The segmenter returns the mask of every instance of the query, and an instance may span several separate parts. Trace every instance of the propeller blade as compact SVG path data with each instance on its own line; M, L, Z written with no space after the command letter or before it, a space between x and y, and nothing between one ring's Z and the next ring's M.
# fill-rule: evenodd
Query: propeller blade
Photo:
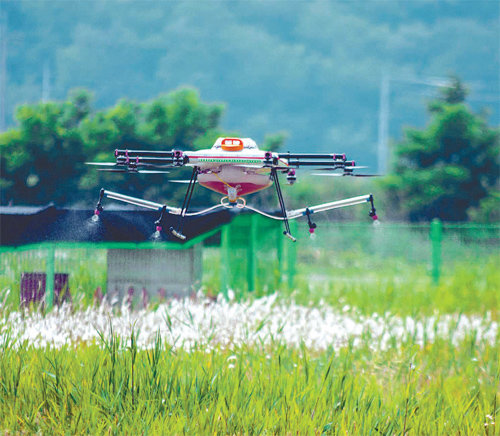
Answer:
M341 177L345 175L341 173L311 173L311 175L318 176L338 177Z
M110 162L85 162L86 165L101 166L112 167L116 166L116 163Z
M136 171L131 171L131 173L152 174L165 174L170 173L170 171L154 170L138 170Z
M335 171L343 168L336 167L338 168L330 167L320 167L322 168L318 168L315 170L328 171ZM367 166L353 166L351 167L347 167L349 170L354 169L363 169L370 168Z
M312 175L318 176L337 177L378 177L381 175L367 174L362 174L342 173L312 173Z
M192 181L188 180L180 180L170 179L172 180L168 180L167 182L172 183L179 183L188 184ZM198 183L198 181L194 182L197 183Z
M102 169L98 169L97 171L104 172L110 172L123 173L127 173L127 171L126 169L116 168L106 168Z
M84 164L96 166L115 168L123 169L124 172L137 173L135 172L144 173L167 173L170 171L165 171L164 168L171 168L171 166L149 165L148 164L140 165L139 168L146 168L144 169L139 169L127 170L126 164L118 164L110 162L87 162Z
M144 174L165 174L170 173L170 171L152 170L138 170L134 169L130 170L126 168L122 167L117 167L115 168L98 168L97 171L112 172L122 173L137 174L137 173Z

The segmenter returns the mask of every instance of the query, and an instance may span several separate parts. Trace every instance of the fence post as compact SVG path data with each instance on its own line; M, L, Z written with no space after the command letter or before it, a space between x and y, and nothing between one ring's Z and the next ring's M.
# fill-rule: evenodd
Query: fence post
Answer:
M46 288L45 299L47 310L49 310L53 307L54 299L54 292L55 270L55 248L53 243L49 243L47 248L46 271Z
M247 249L247 290L251 292L251 291L255 291L256 267L256 250L255 250L257 243L257 220L258 216L254 213L250 217L250 232L248 244Z
M431 222L430 230L430 234L432 254L432 278L435 285L439 283L441 268L441 260L442 262L441 253L442 231L442 222L438 218L434 218Z

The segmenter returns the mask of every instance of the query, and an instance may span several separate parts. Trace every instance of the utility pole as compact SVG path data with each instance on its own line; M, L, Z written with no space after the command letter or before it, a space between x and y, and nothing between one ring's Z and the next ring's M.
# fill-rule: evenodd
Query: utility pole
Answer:
M0 132L5 131L6 127L6 94L7 72L7 12L0 10L0 81Z

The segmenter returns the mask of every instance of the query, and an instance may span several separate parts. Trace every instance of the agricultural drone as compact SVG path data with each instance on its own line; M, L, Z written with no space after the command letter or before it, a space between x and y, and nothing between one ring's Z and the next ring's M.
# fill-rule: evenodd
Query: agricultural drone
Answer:
M184 217L198 215L219 208L247 208L268 218L284 221L284 235L293 241L296 240L290 231L289 221L306 215L310 234L314 233L316 225L311 219L311 214L368 202L371 207L369 215L373 220L377 220L373 199L371 194L331 202L309 207L287 211L280 186L279 175L286 175L287 184L294 184L296 180L296 168L311 168L321 170L318 176L342 176L370 177L374 175L355 174L354 170L362 167L356 166L354 161L348 161L345 154L297 153L280 153L260 150L255 142L249 138L218 138L212 148L203 150L186 152L178 150L164 151L131 150L121 149L115 150L115 163L92 162L88 164L99 166L101 171L134 173L169 173L171 169L188 166L193 168L191 178L187 180L170 180L168 182L187 183L187 188L182 207L178 208L101 189L94 215L98 215L103 211L102 202L104 196L127 203L160 211L160 216L155 223L157 231L162 231L161 222L163 215L167 213L179 216L177 226L168 229L174 236L182 240L187 239L183 232ZM274 184L281 211L280 215L273 215L247 205L244 196L267 188ZM204 187L224 195L219 204L198 212L188 212L194 189L197 183Z

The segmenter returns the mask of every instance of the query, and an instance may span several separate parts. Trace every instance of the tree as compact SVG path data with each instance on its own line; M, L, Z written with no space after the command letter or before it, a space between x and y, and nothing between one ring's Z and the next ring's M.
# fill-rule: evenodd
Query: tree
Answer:
M149 102L137 103L127 99L122 99L112 108L97 112L83 121L80 128L89 152L89 156L95 156L96 161L109 161L113 156L113 152L117 148L162 150L176 148L185 150L211 147L216 137L223 134L219 126L220 120L224 110L224 104L209 104L202 102L197 91L190 88L184 88L158 97ZM95 199L98 189L104 186L111 190L126 192L131 195L152 198L156 201L175 201L182 196L183 187L173 184L165 183L165 175L161 174L157 175L102 173L93 168L80 179L80 189L86 200ZM178 177L188 176L188 169L179 171Z
M111 161L115 148L162 150L175 148L189 150L211 147L218 136L227 136L219 126L224 109L224 104L209 104L202 102L196 89L185 88L160 96L150 102L138 103L124 98L107 110L93 111L91 105L92 96L85 90L73 91L67 101L20 106L16 114L19 126L0 135L0 177L1 203L32 204L38 205L52 202L59 205L86 203L96 200L99 187L126 192L130 195L153 198L157 201L177 201L184 193L186 187L167 183L163 174L123 174L98 172L95 167L86 166L84 161ZM283 144L284 135L277 134L265 137L264 146L274 150ZM194 200L194 204L206 203L214 200L207 191L204 196ZM181 169L176 177L188 176L190 169ZM229 136L239 136L233 131Z
M472 113L465 103L466 90L459 78L453 78L450 87L443 90L441 97L428 105L431 119L429 124L425 130L410 129L406 130L406 139L395 147L395 163L393 175L389 176L386 185L393 200L412 221L430 220L435 217L450 221L465 221L468 217L468 211L478 207L483 199L493 196L499 180L499 130L488 127L486 120L481 116ZM490 200L482 203L490 205Z
M79 129L80 122L89 115L91 95L85 91L75 91L70 94L68 101L19 106L15 114L20 127L11 129L0 135L0 183L2 204L9 202L39 204L55 203L64 204L70 202L77 189L79 177L85 172L84 163L84 146Z
M142 101L184 83L191 84L212 100L224 99L232 109L225 114L225 125L234 126L253 137L262 137L266 132L286 129L290 134L290 151L301 151L307 146L313 151L347 153L351 159L367 162L376 158L376 147L366 146L374 143L380 81L378 73L386 68L394 76L438 76L444 71L460 70L465 75L481 82L492 92L498 92L498 72L500 67L498 1L430 1L405 2L403 7L394 7L394 2L312 1L293 1L284 9L279 2L242 1L194 2L160 1L153 2L125 1L117 9L115 1L47 1L18 0L1 2L1 9L8 14L7 85L7 124L11 124L14 105L40 98L44 72L48 72L51 96L64 100L67 90L77 86L87 87L95 93L95 106L100 109L113 106L121 97ZM420 119L419 102L404 91L391 95L391 107L396 108L399 116L390 122L391 135L397 133L399 122L413 123ZM493 115L499 119L498 109Z

